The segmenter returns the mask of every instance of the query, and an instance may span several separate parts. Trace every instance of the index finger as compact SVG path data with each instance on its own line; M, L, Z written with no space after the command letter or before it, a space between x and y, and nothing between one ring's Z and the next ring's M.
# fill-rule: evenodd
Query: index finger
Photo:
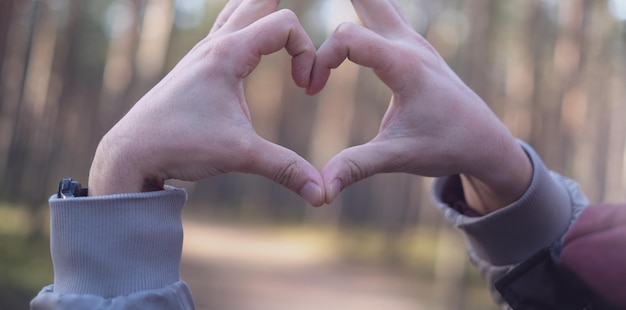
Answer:
M393 43L371 30L355 24L349 23L344 23L339 26L327 41L324 42L317 52L317 56L312 71L310 84L307 93L311 94L315 94L323 89L329 77L331 69L337 68L343 61L347 59L359 65L372 68L382 81L392 89L395 89L396 81L401 78L397 75L390 74L395 65L394 55L399 52L394 50Z
M300 23L296 15L290 10L285 9L280 11L273 13L260 19L241 31L241 34L246 38L249 45L249 50L253 52L254 61L258 61L262 55L267 55L278 51L283 48L292 56L292 73L294 80L299 87L308 87L312 69L315 58L315 48L311 40ZM248 66L247 69L254 69L255 66ZM243 72L243 76L247 76L248 72Z

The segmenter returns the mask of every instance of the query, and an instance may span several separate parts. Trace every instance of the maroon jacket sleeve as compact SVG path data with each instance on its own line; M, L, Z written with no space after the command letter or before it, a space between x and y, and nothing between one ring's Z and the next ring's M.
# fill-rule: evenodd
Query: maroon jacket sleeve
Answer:
M585 209L577 221L565 236L561 253L561 261L578 275L589 287L608 301L626 309L626 204L620 205L592 205Z

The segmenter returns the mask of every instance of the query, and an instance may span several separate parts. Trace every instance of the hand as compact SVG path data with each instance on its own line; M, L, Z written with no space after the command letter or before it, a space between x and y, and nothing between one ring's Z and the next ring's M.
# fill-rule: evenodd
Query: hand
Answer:
M319 92L327 82L331 69L338 67L346 58L360 65L372 68L378 77L392 90L393 94L389 108L382 120L379 132L370 142L344 150L329 161L322 172L325 182L327 203L333 201L341 190L354 183L377 173L394 172L404 172L433 177L462 174L466 196L469 204L486 214L508 204L521 196L529 186L532 170L530 162L511 134L478 96L461 81L429 43L412 29L395 0L352 0L353 6L366 27L348 23L340 25L328 40L319 48L308 91L310 95Z
M318 206L324 203L323 180L320 174L312 165L292 151L267 141L256 134L252 126L243 88L243 80L256 68L262 56L276 52L284 47L292 57L292 73L295 83L301 87L307 87L315 57L315 48L293 12L286 10L276 11L280 0L231 0L222 11L209 35L195 46L163 80L151 90L105 135L96 152L89 176L90 196L156 190L162 189L164 180L171 179L194 181L233 171L263 175L297 193L313 205Z

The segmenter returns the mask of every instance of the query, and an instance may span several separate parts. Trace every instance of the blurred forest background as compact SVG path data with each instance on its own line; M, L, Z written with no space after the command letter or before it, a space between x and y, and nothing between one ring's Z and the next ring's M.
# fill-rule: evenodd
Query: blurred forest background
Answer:
M86 182L91 159L100 138L144 93L163 77L194 44L204 37L227 0L0 0L0 309L22 309L40 287L53 281L48 246L47 198L54 193L60 178L71 177ZM490 105L515 135L533 145L551 169L577 180L592 201L626 201L626 0L535 0L531 1L463 0L400 0L416 30L429 40L461 78ZM367 265L382 270L378 278L389 276L416 289L405 294L420 297L408 302L426 302L425 309L486 309L493 306L474 269L468 267L459 233L453 233L430 203L429 179L408 175L379 175L348 188L332 206L314 209L289 192L261 177L233 173L194 184L173 182L190 190L186 221L193 229L188 230L183 274L193 279L204 258L190 263L203 246L211 249L209 233L247 240L260 236L254 233L239 236L233 226L245 231L263 230L270 235L299 235L288 244L312 241L310 249L320 245L336 266ZM366 142L375 135L391 94L370 70L347 63L335 70L324 92L309 98L291 81L289 56L283 52L266 57L245 84L254 126L261 136L297 151L320 169L335 154L346 147ZM348 0L284 0L281 6L294 10L318 47L342 21L358 22ZM289 248L258 247L251 257L276 250L278 257L288 255ZM208 276L189 283L203 295ZM234 308L205 301L199 300L198 307ZM213 254L238 245L217 242ZM212 275L220 275L215 264ZM203 227L217 227L208 233ZM411 286L424 283L421 289Z

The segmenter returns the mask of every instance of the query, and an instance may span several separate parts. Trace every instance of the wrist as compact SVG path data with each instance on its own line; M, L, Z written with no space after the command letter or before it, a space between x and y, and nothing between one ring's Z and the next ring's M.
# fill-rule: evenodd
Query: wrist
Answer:
M89 178L89 196L98 196L128 193L154 191L163 189L163 179L151 176L142 168L150 160L150 156L142 156L140 152L141 148L140 143L123 137L116 136L113 130L104 136L98 146L90 169Z
M461 179L466 200L468 204L479 212L484 215L491 213L503 208L517 200L526 192L532 180L533 168L532 164L528 156L515 139L511 137L498 144L489 152L493 156L485 156L485 164L479 164L475 166L481 169L473 173L467 173L461 174Z

